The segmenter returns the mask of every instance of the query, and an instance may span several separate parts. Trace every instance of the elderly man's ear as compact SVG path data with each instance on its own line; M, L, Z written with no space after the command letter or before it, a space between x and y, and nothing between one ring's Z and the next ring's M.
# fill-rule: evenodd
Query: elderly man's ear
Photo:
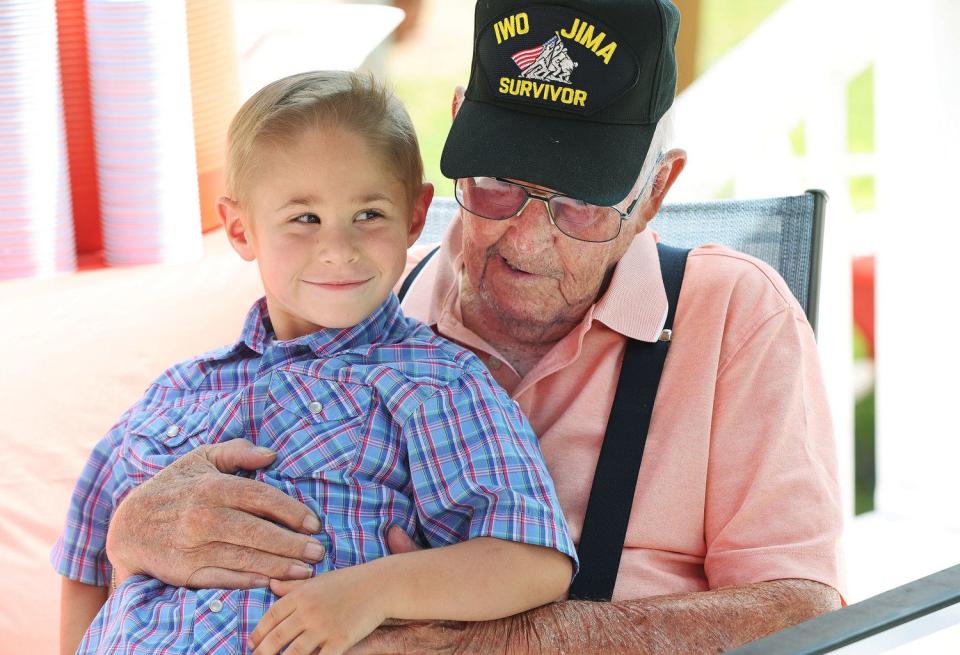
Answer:
M687 155L684 149L671 149L665 153L651 182L651 188L648 199L641 209L641 215L644 221L649 221L657 214L668 192L684 168L687 160Z
M452 117L455 118L464 100L465 96L465 90L463 86L458 85L455 89L452 101Z

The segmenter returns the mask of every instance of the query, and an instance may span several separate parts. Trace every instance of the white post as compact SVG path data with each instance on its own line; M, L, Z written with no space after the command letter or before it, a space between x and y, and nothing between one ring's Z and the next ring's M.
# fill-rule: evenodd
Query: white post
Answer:
M960 241L960 212L957 208L960 176L960 4L954 0L914 0L909 3L884 2L880 10L885 30L876 67L879 236L877 267L877 515L904 525L889 531L906 549L899 552L908 562L887 561L885 566L908 567L913 577L960 562L960 513L956 506L960 493L960 382L960 356L957 246Z
M847 154L846 108L846 86L851 76L839 68L827 72L817 96L817 102L811 104L806 120L807 150L807 184L826 190L830 198L826 208L820 289L818 345L833 422L836 443L841 494L845 517L852 517L854 508L853 388L852 313L852 288L850 228L853 213L843 167Z

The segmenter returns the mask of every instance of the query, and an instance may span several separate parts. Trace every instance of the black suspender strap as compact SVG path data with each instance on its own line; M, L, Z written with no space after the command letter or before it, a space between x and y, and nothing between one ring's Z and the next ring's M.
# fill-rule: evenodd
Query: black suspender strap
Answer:
M401 303L408 292L413 283L423 269L429 261L435 254L439 250L440 246L438 245L427 254L410 272L403 281L399 290L397 293L398 298Z
M650 343L630 339L627 344L615 397L596 468L578 548L580 569L570 588L570 599L609 601L613 593L655 399L669 344L667 340ZM661 269L668 302L668 312L664 330L671 330L689 251L657 244Z

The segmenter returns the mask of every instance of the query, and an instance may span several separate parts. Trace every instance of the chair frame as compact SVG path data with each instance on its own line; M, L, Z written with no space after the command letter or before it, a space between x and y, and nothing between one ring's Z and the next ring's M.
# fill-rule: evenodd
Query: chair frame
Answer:
M812 195L813 201L813 226L811 260L811 269L809 279L808 294L812 301L808 303L809 307L804 308L811 326L816 334L817 330L819 298L821 275L826 201L830 198L827 193L820 189L809 189L804 193Z
M954 625L960 623L960 564L848 606L785 629L731 651L727 655L820 655L836 651L872 637L882 637L884 633L912 622L920 622L938 612L946 612L939 622L932 622L908 636L907 640L928 635L941 628L944 618ZM900 643L887 643L879 649L857 652L882 652Z

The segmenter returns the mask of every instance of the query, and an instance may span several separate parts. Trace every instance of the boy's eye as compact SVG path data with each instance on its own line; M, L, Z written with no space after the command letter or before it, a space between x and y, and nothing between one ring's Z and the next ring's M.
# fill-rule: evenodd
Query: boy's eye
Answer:
M384 216L383 212L375 209L370 209L359 212L356 216L357 220L365 222L380 218Z
M296 217L292 220L295 222L305 224L318 224L321 222L319 217L315 214L310 213L306 213Z

